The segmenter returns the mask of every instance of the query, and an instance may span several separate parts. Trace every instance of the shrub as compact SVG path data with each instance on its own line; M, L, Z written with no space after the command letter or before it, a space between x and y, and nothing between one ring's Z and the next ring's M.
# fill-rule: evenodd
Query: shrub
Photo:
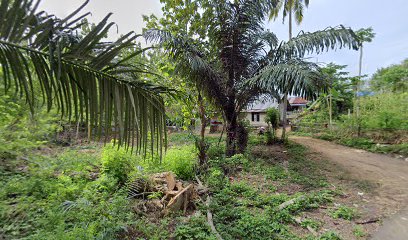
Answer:
M218 168L213 168L209 169L209 175L207 180L209 187L213 188L214 190L222 188L226 182L226 180L222 170Z
M207 151L207 155L209 159L223 158L222 157L224 156L225 152L225 148L224 144L219 144L221 145L215 144L211 144Z
M347 220L351 220L356 217L357 213L355 212L357 211L352 208L345 206L341 206L335 210L330 212L330 215L334 218L341 218Z
M197 154L195 149L193 145L183 145L185 146L174 147L169 149L166 153L163 160L163 164L165 165L165 168L171 171L176 174L180 178L186 180L193 178L195 173L195 168L197 164Z
M123 148L118 148L112 144L104 147L102 153L101 159L102 165L102 172L117 179L119 184L124 184L127 180L129 174L134 170L136 162L135 156L131 154L132 153Z
M268 108L266 114L265 121L268 125L268 130L266 133L267 144L273 144L276 140L276 130L278 127L279 122L279 118L280 118L278 109L274 108Z

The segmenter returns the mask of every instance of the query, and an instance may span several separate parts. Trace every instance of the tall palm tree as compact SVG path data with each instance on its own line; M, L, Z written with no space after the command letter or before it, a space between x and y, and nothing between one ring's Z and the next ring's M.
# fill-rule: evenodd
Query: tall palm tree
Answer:
M160 149L165 137L165 120L163 100L159 94L166 89L148 84L140 79L140 73L145 72L144 68L131 64L127 61L140 54L143 50L134 51L123 58L122 53L125 49L134 48L135 39L140 36L132 32L124 35L114 42L102 42L101 40L115 23L108 22L109 14L91 30L86 35L81 35L82 20L90 14L78 15L79 11L86 5L88 1L64 19L59 19L52 15L37 11L39 1L25 0L2 0L0 6L0 65L2 69L1 81L7 92L11 90L25 98L32 112L39 99L35 94L35 87L40 88L40 95L49 109L57 107L63 116L87 123L90 128L94 128L98 135L104 130L106 136L112 133L112 126L118 128L119 145L135 146L139 153L147 151L148 141L151 148L156 148Z
M371 42L375 36L375 34L372 27L370 27L365 29L363 28L358 30L356 33L359 43L359 51L360 49L359 59L358 76L355 87L355 100L356 98L355 114L357 118L357 121L359 121L359 104L358 91L360 90L360 86L362 78L362 74L363 54L363 44L366 42ZM358 127L357 131L359 137L360 135L360 123L358 122Z
M179 73L197 84L203 91L220 109L225 117L227 127L226 152L227 156L235 155L237 149L238 133L238 115L247 105L263 94L276 92L277 88L296 94L308 96L313 96L321 82L316 70L316 66L301 59L306 53L316 53L337 47L357 48L357 43L351 30L343 27L331 28L313 33L303 33L287 42L279 42L275 34L264 30L263 21L274 5L264 0L256 0L220 1L212 0L200 5L204 1L196 1L200 6L204 17L209 12L213 15L208 22L208 39L193 39L186 36L173 36L165 25L158 29L151 29L144 34L148 40L159 42L171 57L175 60ZM289 85L285 77L290 75L293 80Z
M303 13L304 7L308 8L309 0L278 0L277 7L272 9L269 15L269 20L276 19L279 15L282 8L283 10L282 16L283 23L288 16L289 21L288 28L289 26L289 40L293 39L292 38L292 29L293 13L295 16L295 20L298 25L303 21ZM285 139L286 135L287 110L288 98L288 93L283 91L283 97L281 105L282 130L282 139Z

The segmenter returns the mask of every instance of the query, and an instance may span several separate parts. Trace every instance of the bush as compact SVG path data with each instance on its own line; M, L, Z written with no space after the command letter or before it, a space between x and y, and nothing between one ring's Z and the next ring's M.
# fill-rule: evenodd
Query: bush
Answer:
M266 133L267 144L273 144L276 140L276 130L278 127L280 115L279 117L279 110L275 108L268 108L266 114L265 121L268 125L268 130Z
M175 239L186 240L192 240L190 239L199 240L207 240L216 239L212 234L210 229L204 216L200 214L201 215L195 215L188 219L188 222L187 222L176 227L174 234Z
M215 144L211 144L207 151L207 155L209 159L213 159L222 158L224 156L225 152L225 144L219 144L221 145Z
M341 218L347 220L351 220L356 217L357 213L355 212L357 211L352 208L345 206L341 206L335 210L330 212L330 215L334 218Z
M135 155L132 155L130 151L125 151L127 150L123 148L119 148L112 144L104 147L101 155L102 169L103 173L113 177L113 178L117 179L118 183L122 185L127 181L129 175L135 168L136 162Z
M164 156L163 163L165 166L165 168L171 171L176 174L180 178L186 180L193 178L195 173L195 168L197 164L197 155L196 150L193 145L183 145L185 146L174 147L169 149Z

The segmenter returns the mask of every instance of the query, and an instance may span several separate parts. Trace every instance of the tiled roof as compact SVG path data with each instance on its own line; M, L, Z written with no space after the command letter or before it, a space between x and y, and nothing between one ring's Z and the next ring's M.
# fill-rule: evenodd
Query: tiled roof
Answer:
M301 97L290 97L288 100L289 104L292 105L305 105L309 102L307 100Z

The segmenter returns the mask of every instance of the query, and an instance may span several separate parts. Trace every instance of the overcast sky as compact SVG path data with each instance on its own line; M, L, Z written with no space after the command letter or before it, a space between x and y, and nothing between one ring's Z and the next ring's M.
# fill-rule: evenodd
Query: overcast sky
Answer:
M329 26L336 26L341 24L355 30L372 26L376 34L374 41L366 44L364 55L363 74L373 74L378 68L397 63L408 57L408 0L336 0L311 0L309 8L305 12L303 24L294 27L294 34L297 34L300 30L309 31L321 30ZM109 12L114 13L111 20L117 23L119 33L126 33L133 30L139 34L143 26L142 15L161 14L161 8L159 0L90 0L90 4L83 10L92 12L91 22L99 21ZM334 62L338 64L349 65L348 70L353 75L357 75L358 63L358 52L351 50L342 49L335 52L326 53L316 56L311 60L321 62ZM43 0L39 8L63 18L83 3L83 0ZM276 33L280 39L284 40L288 39L287 26L282 24L281 17L275 22L267 24L267 28ZM115 34L116 30L110 34Z

